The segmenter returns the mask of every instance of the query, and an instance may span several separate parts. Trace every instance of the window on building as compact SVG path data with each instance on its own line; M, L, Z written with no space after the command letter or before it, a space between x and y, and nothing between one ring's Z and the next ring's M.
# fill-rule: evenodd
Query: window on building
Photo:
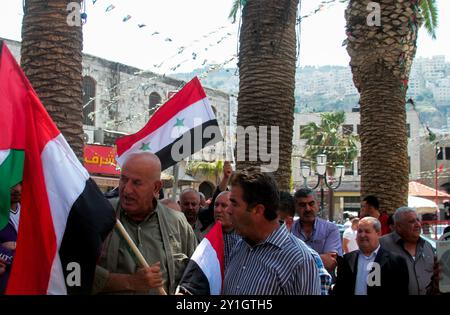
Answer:
M152 92L149 96L149 113L150 117L156 110L158 106L156 105L161 104L162 99L160 95L156 92Z
M95 117L93 113L95 112L95 104L96 86L96 82L92 77L88 76L84 76L83 79L83 124L93 126L95 125Z
M354 166L355 162L353 160L351 163L345 166L345 175L354 175Z
M411 135L410 124L406 124L407 132L407 136L409 139Z
M445 158L446 160L450 160L450 147L445 147Z
M361 157L358 157L357 164L357 175L361 175Z
M437 159L438 160L443 160L444 147L443 149L443 147L439 147L438 149L437 147L437 153L436 151Z
M345 196L343 197L344 201L344 211L352 211L359 212L360 208L360 197L358 196Z
M357 134L360 135L360 132L361 126L359 123L357 126Z
M344 202L349 203L353 203L358 204L359 207L360 203L360 197L358 196L344 196Z
M343 125L342 130L343 128L343 135L350 135L352 134L354 129L353 125Z

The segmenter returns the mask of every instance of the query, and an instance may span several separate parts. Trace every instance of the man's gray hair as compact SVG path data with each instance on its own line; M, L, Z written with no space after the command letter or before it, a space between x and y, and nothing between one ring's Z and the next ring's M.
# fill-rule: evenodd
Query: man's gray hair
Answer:
M230 194L231 192L227 190L221 192L217 195L216 200L221 196L225 194Z
M182 197L183 196L188 193L195 193L199 198L200 201L200 195L198 191L192 188L184 188L186 189L182 190L179 196L180 200Z
M405 206L401 207L400 207L397 209L396 210L393 217L394 223L396 223L400 221L404 214L411 212L417 213L415 212L417 211L413 208Z
M377 233L381 231L381 224L379 220L373 217L367 216L369 217L365 217L359 220L359 223L366 221L369 221L372 225Z

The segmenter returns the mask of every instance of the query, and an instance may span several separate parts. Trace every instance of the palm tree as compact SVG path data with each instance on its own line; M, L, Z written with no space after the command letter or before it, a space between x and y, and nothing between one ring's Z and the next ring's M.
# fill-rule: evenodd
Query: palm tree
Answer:
M187 165L186 169L188 173L193 176L202 175L206 177L211 178L211 177L215 179L215 184L218 185L219 183L219 175L223 170L223 166L224 162L222 160L218 160L214 162L196 161L190 161Z
M279 163L274 175L279 185L281 190L288 190L291 172L292 137L293 130L294 95L296 60L296 21L298 0L236 0L234 8L242 7L242 23L240 33L239 66L239 84L237 125L245 128L252 126L267 126L269 131L275 129L270 126L277 126L280 132L276 135L279 140ZM267 164L258 157L257 161L249 161L249 148L242 142L237 146L238 152L245 152L246 161L237 161L237 169L242 169L249 166L256 166ZM272 145L268 134L268 149Z
M80 3L82 0L24 0L24 13L22 29L21 64L24 71L50 115L71 146L77 156L81 159L83 150L82 107L82 30L81 26L69 26L67 20L68 14L67 7L70 2Z
M397 0L375 1L380 5L381 24L368 22L371 16L367 8L374 0L350 0L345 13L347 24L347 51L351 58L350 64L354 82L360 94L361 128L360 134L361 144L361 196L376 195L380 200L383 210L392 213L397 207L407 204L408 186L408 163L405 98L412 61L415 55L418 31L425 17L427 30L433 37L437 22L437 13L435 0L421 0L401 1Z
M343 125L345 121L345 114L342 110L341 112L331 113L324 113L320 114L321 120L320 126L313 122L306 125L302 128L302 138L306 139L306 149L303 157L306 159L315 163L316 156L320 154L326 154L327 156L328 173L333 174L334 166L339 165L343 165L349 167L358 154L358 149L357 144L358 140L358 136L348 133L343 130Z

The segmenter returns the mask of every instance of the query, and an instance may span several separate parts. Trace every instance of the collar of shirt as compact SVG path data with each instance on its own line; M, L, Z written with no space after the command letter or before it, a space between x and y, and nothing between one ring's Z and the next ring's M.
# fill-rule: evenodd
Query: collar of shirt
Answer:
M13 214L17 214L20 210L20 203L17 203L16 209L12 209L11 207L10 212Z
M395 240L393 241L404 249L404 241L400 235L396 232L392 232L392 239ZM421 251L424 245L425 240L421 237L419 237L417 249L417 251Z
M141 222L137 222L131 219L123 208L121 208L121 211L123 215L127 220L127 221L131 223L131 224L138 225L144 222L148 222L153 216L157 214L158 204L157 200L155 199L153 199L153 204L154 208L153 211L148 214Z
M316 217L313 224L313 227L311 235L308 237L306 236L304 232L303 232L301 219L298 220L298 230L299 234L300 234L304 237L305 241L306 242L312 240L314 236L317 229L318 221L319 221L317 217Z
M267 243L282 249L282 245L289 237L289 233L285 225L283 225L285 224L281 225L270 234L263 242L259 243L254 246L252 246L247 242L245 242L247 245L253 248L259 246L263 245Z
M367 260L374 260L380 248L380 245L378 245L378 247L368 256L366 256L360 249L360 256Z

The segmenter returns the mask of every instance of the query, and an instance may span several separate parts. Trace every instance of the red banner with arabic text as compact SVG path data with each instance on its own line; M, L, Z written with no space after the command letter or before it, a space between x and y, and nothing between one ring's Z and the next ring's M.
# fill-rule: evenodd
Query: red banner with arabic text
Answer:
M115 158L115 147L110 146L94 145L88 144L84 146L84 157L83 161L84 166L88 171L91 174L120 175L120 170L115 168L117 164Z

